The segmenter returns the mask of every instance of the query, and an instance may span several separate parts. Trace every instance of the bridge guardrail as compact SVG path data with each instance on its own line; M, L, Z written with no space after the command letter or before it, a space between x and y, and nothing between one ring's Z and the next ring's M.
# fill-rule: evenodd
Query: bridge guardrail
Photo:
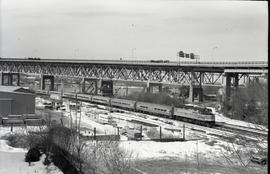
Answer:
M169 64L173 63L188 64L268 64L268 61L202 61L198 62L192 61L177 61L161 62L159 63L155 62L151 62L151 60L101 60L77 59L46 59L34 60L23 58L2 58L1 57L0 62L11 61L17 61L36 62L57 62L61 63L68 62L72 62L77 63L75 62L82 63L96 63L100 62L117 63L141 63L160 64Z

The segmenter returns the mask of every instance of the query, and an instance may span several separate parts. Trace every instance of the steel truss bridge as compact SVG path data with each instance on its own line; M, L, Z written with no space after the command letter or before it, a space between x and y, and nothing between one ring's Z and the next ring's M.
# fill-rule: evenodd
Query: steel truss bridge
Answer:
M212 84L221 83L219 81L224 73L235 73L240 74L239 79L243 78L258 76L268 73L268 62L261 61L245 62L201 62L197 63L193 62L179 62L155 63L148 61L121 61L113 60L84 60L52 59L47 59L37 60L2 58L0 61L0 71L4 72L8 72L32 74L65 76L112 80L137 81L145 81L158 83L187 84L192 80L199 84Z
M162 84L179 85L200 86L209 84L214 85L218 85L226 83L226 93L230 95L230 90L231 86L238 87L239 81L244 83L251 80L258 79L258 77L268 77L268 62L264 61L226 62L163 62L141 61L104 60L52 59L34 59L12 58L0 58L0 70L2 73L2 84L6 84L5 79L7 76L7 84L11 84L13 76L17 74L17 80L19 78L19 74L37 74L43 76L42 85L47 78L54 84L54 76L69 77L78 77L84 79L84 84L97 80L103 80L105 84L110 86L111 89L113 84L105 83L106 80L124 82L130 81L133 82L146 82L148 87L159 86L159 88ZM95 81L92 86L97 86ZM92 87L96 90L98 87ZM49 87L53 90L53 86ZM19 80L18 81L17 85L19 85Z

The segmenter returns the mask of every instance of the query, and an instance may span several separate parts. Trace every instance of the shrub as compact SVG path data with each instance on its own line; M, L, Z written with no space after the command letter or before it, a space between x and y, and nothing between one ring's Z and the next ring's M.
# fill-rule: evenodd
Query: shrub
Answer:
M156 139L160 138L160 134L158 130L155 128L150 128L146 133L147 136L151 139Z
M45 165L50 165L51 161L47 155L43 163Z
M211 141L204 143L210 146L214 146L217 142L216 140L211 140Z
M8 144L13 147L26 148L27 148L29 144L28 144L26 135L18 134L11 134L13 135L9 135L3 138L7 140L8 140Z
M38 148L30 148L25 157L25 162L35 162L40 160L41 153L40 152Z

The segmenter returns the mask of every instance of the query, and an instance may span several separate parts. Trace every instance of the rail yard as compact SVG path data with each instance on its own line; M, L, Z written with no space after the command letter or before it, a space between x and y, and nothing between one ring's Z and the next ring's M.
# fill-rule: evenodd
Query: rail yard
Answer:
M258 125L253 125L243 122L233 124L225 119L219 113L215 113L215 117L216 125L212 127L205 126L164 117L160 115L148 113L144 113L103 104L99 103L76 99L81 103L77 105L79 112L69 106L76 106L76 100L73 98L63 98L63 102L62 111L56 111L59 112L63 112L66 118L72 118L74 123L80 116L81 122L81 134L85 136L85 137L93 135L95 130L97 135L112 134L118 134L117 129L120 129L120 142L122 148L134 152L136 157L142 160L146 160L153 159L157 160L165 158L169 160L173 158L176 161L183 159L183 155L187 153L195 155L199 153L201 159L205 158L203 154L207 153L211 153L212 157L207 157L208 164L212 164L216 165L215 160L219 162L224 162L225 154L224 149L232 145L232 139L239 139L239 144L236 143L237 148L244 148L243 151L252 149L256 151L252 144L244 147L240 139L244 139L248 142L255 142L263 146L267 146L267 135L268 129ZM162 129L162 138L166 139L166 137L175 138L175 141L171 142L154 141L149 138L147 132L154 128L159 131L160 126ZM40 103L48 102L48 100L53 101L43 94L37 101L40 107ZM133 135L125 132L139 132L142 126L142 139L140 136L136 137ZM149 168L148 163L152 163L149 161L137 168L144 169ZM103 118L110 118L113 122L108 121L100 122L100 116ZM190 154L187 159L194 159ZM245 156L244 160L248 160L249 156ZM254 168L261 167L254 164ZM183 125L185 125L185 130L183 130ZM175 149L172 151L167 149ZM182 139L184 136L185 140ZM199 150L197 149L199 145Z

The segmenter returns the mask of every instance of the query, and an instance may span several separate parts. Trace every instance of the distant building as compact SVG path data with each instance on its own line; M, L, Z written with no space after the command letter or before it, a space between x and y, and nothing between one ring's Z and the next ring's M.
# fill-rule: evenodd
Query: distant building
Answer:
M35 112L35 94L33 93L29 90L22 87L16 86L1 86L0 84L0 120L2 120L2 117L5 117L9 115L15 115L30 114L34 114Z

